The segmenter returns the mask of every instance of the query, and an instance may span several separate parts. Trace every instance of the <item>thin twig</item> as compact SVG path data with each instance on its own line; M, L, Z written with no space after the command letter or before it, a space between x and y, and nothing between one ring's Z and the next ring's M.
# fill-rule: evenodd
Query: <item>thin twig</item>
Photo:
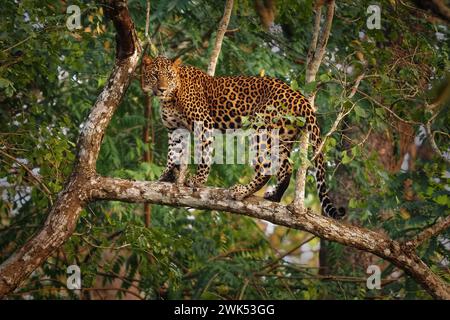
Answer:
M42 180L32 172L32 170L22 163L19 160L0 149L0 154L1 154L6 157L13 161L25 170L44 190L46 194L47 193L50 204L53 205L52 194L51 192Z
M296 245L291 249L284 253L278 257L273 261L269 263L262 267L262 270L269 268L269 271L272 270L275 265L280 261L285 258L285 257L290 255L301 247L315 238L317 238L315 236L311 236L309 237L300 243Z
M442 159L446 162L450 164L450 156L447 156L443 154L437 145L435 139L434 140L434 135L431 129L431 122L429 121L426 122L425 127L430 143L430 145L434 152Z
M395 112L388 107L384 105L369 95L362 91L358 89L356 91L363 96L371 101L378 106L381 107L387 111L391 114L398 120L404 123L414 125L421 125L422 123L416 121L406 120L397 115Z
M317 149L311 161L314 161L319 154L321 153L324 146L329 136L334 133L342 120L343 119L354 109L355 104L354 103L350 109L346 111L342 110L338 115L335 121L330 129L324 137L321 143Z
M120 250L131 246L131 244L125 244L118 247L108 246L106 246L96 245L92 243L84 237L82 236L79 237L85 242L92 247L101 249L116 250Z

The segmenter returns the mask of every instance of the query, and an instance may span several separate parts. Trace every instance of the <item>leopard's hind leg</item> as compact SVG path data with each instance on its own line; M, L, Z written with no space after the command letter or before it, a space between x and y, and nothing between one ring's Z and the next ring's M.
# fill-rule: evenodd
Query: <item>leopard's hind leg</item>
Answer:
M275 172L271 150L272 138L270 132L264 129L259 128L255 133L251 139L251 147L250 152L253 157L252 162L252 166L255 170L255 174L252 180L246 185L237 184L231 188L231 194L234 199L241 200L251 195L261 189Z
M281 144L280 151L280 163L279 168L276 175L277 179L277 183L273 190L266 192L264 196L265 199L276 202L280 202L282 197L289 185L292 174L293 168L292 164L289 159L293 143L291 142Z

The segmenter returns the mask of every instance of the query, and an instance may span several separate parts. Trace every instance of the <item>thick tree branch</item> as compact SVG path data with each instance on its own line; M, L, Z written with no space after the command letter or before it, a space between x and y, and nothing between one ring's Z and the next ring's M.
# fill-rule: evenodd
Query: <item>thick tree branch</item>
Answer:
M306 180L307 172L309 167L308 160L308 155L309 135L305 133L300 137L299 141L299 145L300 165L298 168L296 175L295 195L294 199L292 203L293 208L301 212L305 209L304 206L305 194Z
M115 1L108 3L107 13L113 21L117 31L117 44L116 61L106 86L100 94L83 126L78 140L76 161L71 175L50 211L47 219L42 229L35 235L21 248L0 265L0 298L11 292L39 266L47 259L49 255L66 241L74 231L80 212L89 199L89 177L95 173L96 162L105 130L110 120L128 87L132 75L137 65L140 51L140 47L127 6L126 1Z
M215 44L212 52L209 65L207 70L207 74L212 76L214 75L218 59L221 49L224 36L227 30L231 15L234 1L232 0L227 0L225 5L224 14L220 23L216 36Z
M321 12L322 5L318 5L316 4L314 8L314 21L312 38L310 42L309 50L308 51L306 65L310 65L311 61L313 58L315 54L320 30Z
M433 297L441 299L450 299L450 290L446 283L431 271L409 246L390 239L379 233L370 230L341 223L314 213L310 210L304 209L300 210L254 197L241 201L231 200L228 190L217 188L204 188L194 189L165 183L132 181L98 176L95 171L96 162L105 130L125 92L138 62L141 51L125 1L117 1L109 3L108 15L113 19L118 35L117 59L107 84L98 98L82 128L77 148L77 156L72 173L52 208L42 229L14 254L0 265L0 298L10 293L70 237L74 230L82 208L89 202L99 200L115 200L131 202L163 204L164 205L226 211L265 220L280 225L309 232L324 239L337 242L372 253L391 262L406 272L427 290ZM430 232L433 236L446 228L447 224L438 223L439 227L433 227Z
M268 201L258 197L251 197L243 201L235 201L231 199L228 190L219 188L202 188L194 189L173 184L157 182L145 182L103 177L93 177L89 183L91 190L90 194L93 200L115 200L131 202L148 202L156 204L212 210L226 211L268 221L280 225L295 229L306 231L326 240L333 241L372 253L389 261L409 274L429 292L434 298L450 299L450 290L446 283L433 273L417 255L399 242L392 240L381 234L364 228L344 224L334 220L315 213L308 209L301 212L295 211L295 215L288 206Z

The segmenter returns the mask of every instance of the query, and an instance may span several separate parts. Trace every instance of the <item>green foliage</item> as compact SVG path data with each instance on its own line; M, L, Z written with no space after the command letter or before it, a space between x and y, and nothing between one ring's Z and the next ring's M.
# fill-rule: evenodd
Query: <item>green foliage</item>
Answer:
M393 150L390 160L401 161L401 135L394 114L411 123L424 123L433 116L423 106L436 97L440 87L449 77L448 42L435 37L438 31L448 39L448 29L427 19L418 11L399 2L382 1L382 30L366 30L366 8L372 1L338 1L326 58L314 82L305 85L305 62L313 24L312 1L277 0L276 22L282 32L269 32L263 28L251 0L236 1L229 29L238 31L226 33L217 68L217 75L262 74L280 78L305 94L316 92L317 114L324 134L331 128L339 110L351 110L336 132L327 137L324 150L328 160L329 186L336 197L345 200L350 222L385 232L396 240L408 239L450 212L448 166L428 148L429 142L426 138L423 143L424 155L414 160L414 169L403 172L388 167L377 142L390 140ZM330 272L340 280L325 279L318 273L318 239L309 241L314 257L305 264L300 263L301 250L297 249L282 260L279 256L302 243L309 235L235 215L154 205L151 209L151 227L144 226L142 205L112 202L92 204L84 210L75 232L68 242L48 259L13 296L17 298L92 298L92 291L74 292L66 289L66 266L77 263L82 270L83 288L104 288L113 285L117 297L123 298L132 291L148 299L350 299L429 298L413 280L406 276L383 287L382 291L370 291L365 287L366 267L372 262L383 266L383 277L388 277L396 268L372 255L371 261L355 259L356 251L331 243L326 244ZM66 2L48 0L39 2L26 0L3 2L0 23L0 207L0 263L41 227L48 210L71 171L80 127L106 81L114 60L114 28L105 19L103 9L98 2L72 1L81 7L83 29L70 31L65 26ZM104 138L97 166L98 172L103 175L142 180L155 180L163 170L167 148L166 131L159 120L158 101L153 101L151 124L156 138L149 146L143 142L144 98L137 81L133 81L111 122ZM156 49L170 57L181 56L185 62L206 69L223 8L222 1L152 1L150 29ZM423 244L417 252L437 274L450 281L444 262L449 260L448 240L450 236L449 230ZM250 178L252 170L245 165L215 165L209 181L211 185L226 187ZM436 142L441 150L449 150L447 105L433 121ZM140 38L144 33L146 0L128 1ZM319 210L313 177L309 176L307 182L307 205ZM372 99L357 93L349 98L354 82L364 73L359 89ZM292 182L283 201L287 203L295 197ZM142 163L145 151L152 151L152 163ZM306 119L294 117L289 120L300 127ZM413 124L413 136L418 135L420 125ZM291 161L299 163L298 153L293 153Z

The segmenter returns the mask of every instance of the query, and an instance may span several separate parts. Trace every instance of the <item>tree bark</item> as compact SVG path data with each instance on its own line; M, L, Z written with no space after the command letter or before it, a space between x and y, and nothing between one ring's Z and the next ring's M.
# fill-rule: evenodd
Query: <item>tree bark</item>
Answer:
M323 28L320 28L321 12L321 8L324 1L316 1L315 8L315 20L314 24L313 37L311 43L310 49L307 56L306 81L307 83L310 82L315 81L315 77L318 71L325 53L326 46L327 44L331 29L334 14L335 0L330 0L326 1L327 13Z
M228 27L232 11L233 5L234 0L227 0L225 7L224 14L220 23L216 36L215 44L212 52L209 65L207 70L207 74L212 76L214 75L218 59L221 49L224 36Z
M334 0L328 1L327 8L327 16L323 27L320 26L321 16L323 1L317 0L314 6L315 17L313 33L307 57L305 81L307 83L315 81L317 73L321 64L324 55L330 32L334 13ZM304 160L296 175L296 197L294 202L297 207L304 197L305 189L305 181L308 164ZM300 138L300 149L303 150L307 149L309 139L307 133ZM313 93L308 98L311 105L315 110L315 94ZM320 145L318 152L322 149L323 145Z
M95 167L102 139L107 126L128 87L132 75L137 65L140 51L139 41L135 32L133 22L129 14L126 1L109 1L106 12L112 20L117 31L117 48L115 64L106 86L100 94L83 126L78 140L76 160L71 174L50 211L47 219L42 229L35 235L21 248L0 265L0 297L4 296L15 289L34 270L43 263L52 252L58 248L68 239L75 229L81 209L89 202L91 189L88 184L91 176L95 175Z
M82 209L89 202L100 200L114 200L141 203L152 203L173 206L225 211L265 220L280 225L309 232L321 238L336 242L372 253L391 262L414 278L432 297L440 299L450 299L450 290L447 284L430 270L414 251L414 245L400 243L374 231L345 224L314 213L310 209L299 210L293 207L267 201L253 196L243 201L232 200L228 190L217 188L191 188L167 183L134 181L97 176L95 167L103 136L108 125L129 84L138 62L141 50L127 6L126 1L108 2L107 12L113 21L118 34L117 43L117 58L106 86L99 96L82 128L77 146L77 157L71 174L52 208L42 229L14 254L0 265L0 299L13 291L38 267L72 235ZM440 222L420 239L435 235L448 226L446 221Z
M255 0L255 9L261 20L261 22L265 29L268 30L274 25L275 17L275 5L274 0Z
M323 239L336 242L372 253L389 261L406 272L418 282L433 297L443 299L450 299L450 288L446 283L431 271L428 267L415 253L408 245L392 240L381 234L364 228L348 225L342 223L315 213L308 209L300 212L289 206L271 202L258 197L253 196L243 201L237 201L231 200L228 190L214 187L193 189L188 187L182 187L174 184L157 182L143 182L104 177L93 177L89 183L93 200L114 200L132 202L150 202L156 204L203 209L225 211L265 220L275 224L309 232Z
M152 97L146 94L145 99L144 111L145 123L143 130L143 142L146 147L150 147L150 142L153 143L155 142L154 135L154 130L152 124ZM152 210L151 206L146 202L143 207L144 211L144 218L145 226L149 228L151 221L151 214ZM148 149L144 151L143 157L143 161L149 163L153 163L153 154L152 150Z

